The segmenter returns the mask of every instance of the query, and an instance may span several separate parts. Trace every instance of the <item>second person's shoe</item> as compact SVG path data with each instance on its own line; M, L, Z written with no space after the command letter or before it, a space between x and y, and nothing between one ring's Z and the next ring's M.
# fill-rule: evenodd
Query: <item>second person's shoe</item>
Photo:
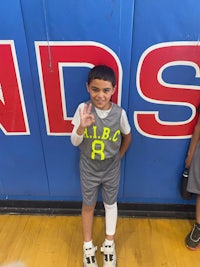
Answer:
M191 249L192 250L196 250L200 244L200 225L199 225L196 223L195 223L192 230L186 237L185 241L187 248Z

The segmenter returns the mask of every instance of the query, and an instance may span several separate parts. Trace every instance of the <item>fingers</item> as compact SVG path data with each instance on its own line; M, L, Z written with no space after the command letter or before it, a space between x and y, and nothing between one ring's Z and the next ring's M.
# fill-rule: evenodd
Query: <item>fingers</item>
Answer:
M83 127L87 127L91 125L95 122L94 114L91 113L92 106L91 102L90 104L84 104L84 107L81 109L80 107L79 111L81 126Z
M92 125L95 121L94 114L90 113L90 119Z
M84 104L83 110L83 114L90 114L91 113L92 105L91 103L87 104Z
M88 106L87 104L87 113L90 114L91 113L92 105L90 102Z
M87 104L84 104L83 110L82 114L87 114Z
M79 112L80 117L81 117L86 114L91 114L92 104L91 103L89 104L84 104L84 106L82 110L80 107Z

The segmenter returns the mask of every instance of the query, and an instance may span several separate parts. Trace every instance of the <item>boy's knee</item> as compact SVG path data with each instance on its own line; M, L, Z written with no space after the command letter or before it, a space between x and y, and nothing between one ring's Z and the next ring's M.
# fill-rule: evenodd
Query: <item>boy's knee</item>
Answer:
M105 203L104 201L104 206L106 210L112 210L117 208L117 202L114 203L110 205Z
M84 204L82 206L82 211L85 212L90 213L88 212L93 212L95 207L95 205L92 205L88 206Z

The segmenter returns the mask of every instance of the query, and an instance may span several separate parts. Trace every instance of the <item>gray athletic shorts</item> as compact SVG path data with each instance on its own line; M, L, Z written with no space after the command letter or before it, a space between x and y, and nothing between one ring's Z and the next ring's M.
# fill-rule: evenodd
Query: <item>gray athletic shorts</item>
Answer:
M98 197L99 188L101 188L102 198L105 203L109 205L114 204L117 200L118 191L119 187L120 175L120 164L121 162L120 155L118 154L111 158L102 161L100 160L93 160L89 158L82 154L81 153L80 162L80 173L81 183L82 195L84 204L90 206L95 205Z
M187 188L188 191L196 194L200 194L200 141L197 146L194 154L193 157L190 168L189 174L189 178Z

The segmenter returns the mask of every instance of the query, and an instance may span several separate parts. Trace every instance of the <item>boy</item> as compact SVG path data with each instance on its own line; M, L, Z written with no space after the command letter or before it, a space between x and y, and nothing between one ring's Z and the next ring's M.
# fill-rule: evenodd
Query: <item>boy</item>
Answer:
M196 250L200 243L200 115L199 117L193 133L188 152L185 162L185 167L189 169L189 175L188 180L187 191L197 194L196 203L196 222L193 227L192 231L186 236L185 242L187 247L192 250ZM200 112L200 105L196 111Z
M105 208L105 215L106 233L105 240L100 250L104 253L104 267L116 267L116 254L115 250L114 237L117 221L117 198L120 176L120 160L128 149L131 141L131 137L130 126L125 111L117 105L111 102L111 98L115 91L116 85L116 78L112 69L104 65L99 65L91 69L88 75L88 80L86 86L90 97L90 101L86 103L81 103L78 108L72 121L74 128L71 137L72 144L80 147L80 173L82 194L83 198L82 211L82 222L84 243L83 248L84 255L83 259L84 267L98 267L96 260L95 253L98 248L93 245L92 238L92 232L94 212L98 194L98 189L101 185L103 203Z

